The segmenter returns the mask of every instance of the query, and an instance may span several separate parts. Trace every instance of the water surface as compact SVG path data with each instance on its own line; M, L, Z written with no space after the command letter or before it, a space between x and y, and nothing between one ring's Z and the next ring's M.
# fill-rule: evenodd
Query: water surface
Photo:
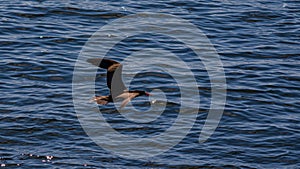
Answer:
M85 1L12 1L1 1L0 50L1 57L0 66L0 121L1 144L0 151L0 165L6 167L35 168L126 168L168 168L172 167L221 168L298 168L300 163L299 158L299 126L300 122L299 111L299 89L300 83L299 54L299 33L300 3L296 1L280 1L272 2L261 0L240 2L231 0L199 1L183 1L175 0L166 2L160 1L119 1L105 2L89 0ZM72 99L72 76L75 63L84 44L95 31L114 20L137 12L160 12L178 16L194 24L205 33L215 47L223 63L227 81L227 100L224 113L218 128L207 142L199 144L198 137L208 112L210 100L210 85L207 73L202 65L193 71L196 75L201 101L197 120L189 134L177 145L165 153L147 160L132 160L119 157L95 144L83 130L77 118ZM176 113L164 114L155 122L137 126L119 117L113 106L99 107L107 111L104 115L117 130L126 134L137 135L154 135L163 131L170 126L176 117ZM174 103L168 106L171 113L178 109L177 101L179 94L178 86L174 85L175 80L163 73L140 73L132 83L132 88L141 88L148 80L150 89L161 88ZM147 35L125 40L111 52L113 59L121 61L136 48L153 46L155 36ZM173 48L176 55L182 58L190 65L194 64L193 54L187 50L179 50L180 44L171 40L163 40L161 46ZM105 72L99 69L96 86L98 94L107 94L109 90L105 88ZM144 97L135 102L137 108L148 104ZM132 74L125 74L128 78Z

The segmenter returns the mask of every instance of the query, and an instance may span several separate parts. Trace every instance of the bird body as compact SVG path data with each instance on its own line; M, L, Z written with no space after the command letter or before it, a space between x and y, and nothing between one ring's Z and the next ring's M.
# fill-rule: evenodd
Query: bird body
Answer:
M145 95L146 96L151 96L148 92L137 90L132 91L128 91L124 84L122 80L122 65L119 63L115 61L107 59L95 58L91 58L86 61L90 63L101 68L107 69L107 85L110 90L110 95L106 96L97 96L93 98L93 101L97 102L97 104L100 104L105 105L109 103L114 101L114 99L116 99L120 98L124 99L121 105L121 108L126 106L132 99L136 97Z

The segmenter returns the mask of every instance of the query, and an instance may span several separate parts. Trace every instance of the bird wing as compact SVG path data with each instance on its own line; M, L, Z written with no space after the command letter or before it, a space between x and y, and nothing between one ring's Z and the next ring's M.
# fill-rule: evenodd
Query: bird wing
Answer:
M110 90L112 96L115 97L123 93L126 88L122 80L122 65L118 62L111 60L107 59L95 58L91 58L86 61L92 64L101 68L107 69L107 85ZM113 82L115 83L112 83Z
M119 64L118 62L111 60L107 59L95 58L91 58L86 61L92 64L101 68L107 69L114 64Z

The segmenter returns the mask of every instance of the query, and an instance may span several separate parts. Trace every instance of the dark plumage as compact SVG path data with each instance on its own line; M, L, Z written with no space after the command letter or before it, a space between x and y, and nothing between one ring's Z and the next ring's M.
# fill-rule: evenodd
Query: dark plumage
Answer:
M110 90L110 95L108 96L97 96L92 99L99 104L105 105L106 104L113 101L116 98L120 98L124 99L121 105L121 108L127 105L131 99L135 98L136 97L144 95L147 96L151 96L148 92L136 90L134 91L128 91L124 84L122 80L122 65L119 63L115 61L107 59L93 58L86 61L90 63L101 68L107 69L107 85Z

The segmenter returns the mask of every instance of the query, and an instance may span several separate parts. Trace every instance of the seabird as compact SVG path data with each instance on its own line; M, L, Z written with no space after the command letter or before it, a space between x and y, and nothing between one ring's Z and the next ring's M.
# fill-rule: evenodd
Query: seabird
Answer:
M150 96L149 92L137 90L129 91L128 91L124 84L122 80L122 66L123 65L118 62L111 60L107 59L95 58L91 58L86 61L90 63L101 68L107 69L107 86L110 90L110 95L106 96L97 96L93 98L93 101L97 102L97 104L105 105L110 102L112 102L117 98L122 98L124 99L120 107L122 108L126 106L132 99L136 97L145 95L146 96Z

